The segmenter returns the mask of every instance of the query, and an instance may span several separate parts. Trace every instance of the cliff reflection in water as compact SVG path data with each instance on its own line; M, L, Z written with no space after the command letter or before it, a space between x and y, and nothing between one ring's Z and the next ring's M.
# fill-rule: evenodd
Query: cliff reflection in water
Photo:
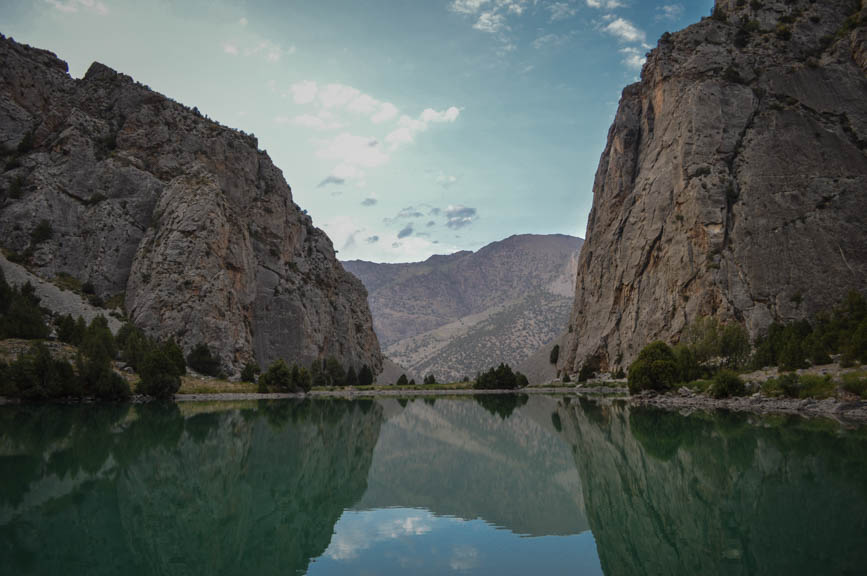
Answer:
M145 405L132 408L107 406L53 406L0 409L0 468L0 540L2 544L2 574L262 574L303 572L311 559L326 550L338 517L364 494L370 461L382 421L380 409L372 402L308 401L252 404L229 410L207 404L175 405Z
M602 567L607 575L621 574L864 574L867 559L867 429L848 431L830 421L780 417L761 418L739 415L698 413L688 416L651 409L629 409L622 405L581 402L561 407L565 433L575 444L575 462L582 480L587 516L596 541Z
M0 407L0 574L267 574L372 572L381 573L461 573L702 574L859 574L867 564L867 430L846 430L829 422L698 414L689 416L567 398L514 396L453 399L324 400L166 405Z

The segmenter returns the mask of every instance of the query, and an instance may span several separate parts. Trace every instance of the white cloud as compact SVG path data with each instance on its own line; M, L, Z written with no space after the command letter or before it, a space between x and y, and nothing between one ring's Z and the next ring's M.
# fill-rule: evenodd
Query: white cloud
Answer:
M625 47L620 49L620 53L624 55L623 63L631 68L640 70L646 61L646 58L640 49L633 47Z
M227 54L236 55L238 55L239 51L237 46L233 44L229 43L224 43L223 46L223 52Z
M75 13L82 9L102 15L106 15L109 11L107 6L103 3L96 0L69 0L65 1L59 0L45 0L46 3L52 6L57 10L64 13Z
M550 21L553 22L569 19L577 14L577 8L569 3L565 2L555 2L547 6L547 8L550 13Z
M359 136L344 132L334 138L323 143L322 147L317 151L317 157L324 159L335 159L346 165L368 168L378 167L388 162L390 156L383 151L382 147L377 139L363 136Z
M658 13L656 17L657 20L677 20L683 14L684 8L682 4L669 4L657 8Z
M319 131L331 131L340 129L344 126L329 112L322 109L317 115L307 114L298 115L290 119L282 116L276 118L275 122L279 124L292 124L308 128Z
M317 83L310 81L301 81L291 85L289 89L296 104L307 104L311 102L316 98L318 90Z
M624 42L645 42L646 36L644 32L636 27L629 21L623 18L617 18L602 29L606 32Z
M593 8L599 8L608 10L621 7L625 4L619 0L587 0L587 5Z
M248 21L246 17L242 17L238 22L240 26L245 27L248 25Z
M384 102L379 104L379 110L371 117L371 121L375 124L387 122L395 118L398 114L398 109L392 104L388 102Z
M505 18L502 14L491 11L489 12L482 12L473 26L474 29L493 34L497 33L507 28Z
M456 184L460 179L456 176L447 174L441 171L436 178L436 183L442 187L447 189Z
M396 106L389 102L383 102L351 86L337 83L333 83L320 87L316 82L307 80L290 85L290 91L296 104L307 104L314 103L324 109L329 110L344 110L367 117L373 124L380 124L394 119L399 112Z
M399 123L398 127L387 135L385 140L393 149L401 145L413 142L416 134L426 131L431 124L444 123L451 123L455 122L460 114L460 109L453 106L440 112L429 108L424 110L417 119L415 119L405 115L400 117Z
M575 32L570 32L566 34L559 34L551 33L540 36L535 39L532 44L533 47L538 50L542 50L548 48L557 47L562 45L569 41L573 36Z
M465 14L475 14L485 5L489 3L489 0L454 0L449 8L455 12Z

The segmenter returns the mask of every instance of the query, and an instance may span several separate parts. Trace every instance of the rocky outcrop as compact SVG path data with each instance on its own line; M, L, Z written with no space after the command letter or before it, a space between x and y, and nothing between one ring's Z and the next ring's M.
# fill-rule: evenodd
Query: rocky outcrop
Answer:
M838 303L848 290L867 288L867 194L867 58L865 52L867 9L856 0L743 2L718 0L714 15L676 34L666 34L649 56L639 83L626 87L595 178L593 206L579 265L565 368L575 372L588 358L597 357L603 369L625 367L643 346L655 339L677 341L684 326L701 315L743 322L754 337L772 322L809 317Z
M96 62L81 80L69 77L66 64L51 54L0 37L0 135L2 175L0 179L0 229L3 247L29 258L29 268L46 278L65 273L92 284L102 298L123 294L129 319L153 335L176 338L186 351L202 341L215 350L226 367L236 369L253 358L262 366L279 357L306 364L316 357L334 355L347 364L381 369L381 356L362 284L341 268L329 239L293 201L291 190L266 153L258 149L256 138L220 125ZM51 237L41 238L33 233L44 220Z
M492 243L476 251L434 256L423 262L399 264L382 264L360 261L344 262L345 268L360 278L367 288L376 331L388 357L418 376L433 374L441 381L459 379L503 362L515 366L566 329L573 294L577 257L583 242L580 238L563 235L515 235L504 240Z

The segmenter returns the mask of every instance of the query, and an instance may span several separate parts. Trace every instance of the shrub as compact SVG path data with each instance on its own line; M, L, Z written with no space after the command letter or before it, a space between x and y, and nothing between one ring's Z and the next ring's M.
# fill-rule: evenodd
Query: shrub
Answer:
M522 374L513 372L509 365L501 363L497 368L491 368L486 372L479 374L473 388L480 389L513 390L526 385L527 380Z
M369 386L373 385L374 380L374 376L372 371L370 367L365 364L360 370L358 375L359 385L362 386Z
M748 361L751 350L751 346L749 336L745 327L738 323L729 323L724 326L720 335L720 347L719 354L723 359L725 365L730 368L735 369L745 366Z
M53 229L51 223L43 218L31 232L31 245L36 246L50 239L53 234Z
M0 338L11 338L40 339L49 337L50 330L45 321L39 305L40 299L36 296L34 287L28 282L19 288L9 286L6 282L1 268L0 270Z
M557 364L559 357L560 347L557 343L552 349L549 356L549 360L550 364Z
M628 386L630 393L636 393L643 390L656 390L660 391L670 389L678 380L678 369L677 360L671 348L663 342L657 340L642 349L637 359L630 365L628 373Z
M842 388L848 392L862 397L867 399L867 376L863 372L859 373L854 372L845 374L841 377L842 383Z
M571 379L568 373L569 372L564 372L562 379L562 382L565 383L570 383L571 381Z
M734 396L743 396L746 391L744 383L738 375L732 371L728 370L722 370L716 374L710 387L709 391L711 396L715 398L726 398Z
M797 398L800 394L800 384L798 376L795 374L791 373L781 375L777 380L777 385L780 392L785 396L793 398Z
M256 377L261 371L259 367L256 363L252 362L247 362L244 366L241 373L241 381L245 382L256 383Z
M699 363L692 349L684 344L679 344L672 349L676 359L677 365L678 378L680 382L688 383L699 379L705 376L705 371Z
M216 377L221 374L221 367L220 360L212 354L208 346L203 343L199 343L193 349L187 357L187 365L200 374Z
M177 363L171 344L165 343L160 346L151 346L142 359L139 371L141 378L138 388L139 393L161 399L172 398L180 388L182 373Z
M293 382L291 370L283 359L277 359L269 365L268 369L259 377L259 391L268 391L295 392L296 390Z
M799 377L799 392L798 396L802 398L826 398L831 396L835 393L836 385L832 380L830 375L821 376L804 374Z

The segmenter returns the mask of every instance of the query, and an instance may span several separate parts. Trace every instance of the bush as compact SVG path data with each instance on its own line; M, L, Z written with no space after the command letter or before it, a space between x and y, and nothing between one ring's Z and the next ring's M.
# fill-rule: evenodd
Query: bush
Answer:
M692 349L684 344L679 344L672 349L676 359L678 376L680 382L688 383L703 378L707 373L698 362Z
M187 357L187 365L200 374L216 377L221 374L221 367L220 360L212 354L208 346L203 343L199 343L193 349Z
M141 378L137 389L139 393L161 399L167 399L172 397L180 390L182 373L176 361L172 347L173 342L158 346L152 346L144 355L139 370Z
M1 268L0 270L0 338L44 339L50 335L50 330L44 319L43 314L39 306L40 300L35 293L35 288L28 282L19 288L8 286Z
M520 374L513 372L509 365L501 363L497 368L491 368L486 372L479 374L473 388L480 389L511 390L526 386L527 379Z
M550 364L557 364L559 357L560 347L557 343L552 349L549 356L549 360Z
M855 372L842 375L842 388L848 392L862 397L863 398L867 398L867 376L863 373L853 373Z
M240 379L244 382L255 383L256 381L256 377L261 371L259 367L256 363L252 362L247 362L244 366L241 373Z
M277 359L269 365L268 369L258 378L259 392L271 392L275 391L286 392L295 392L291 370L283 359Z
M746 394L745 384L737 374L729 370L722 370L716 374L710 387L709 391L711 396L715 398L726 398L734 396L742 396Z
M43 218L31 232L31 245L36 246L50 239L53 234L53 229L51 223Z
M677 360L671 347L660 341L656 341L642 349L637 359L630 365L628 373L628 386L630 393L634 394L644 390L653 390L662 391L671 388L679 379Z

